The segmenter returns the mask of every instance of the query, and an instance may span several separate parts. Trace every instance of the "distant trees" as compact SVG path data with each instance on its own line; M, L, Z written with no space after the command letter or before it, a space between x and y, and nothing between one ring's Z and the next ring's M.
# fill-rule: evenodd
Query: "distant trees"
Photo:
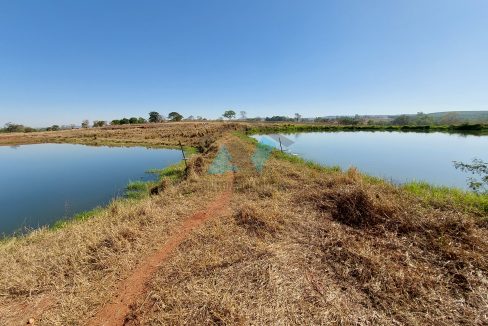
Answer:
M299 113L295 113L295 119L297 122L301 120L302 117Z
M9 122L4 125L4 128L2 128L1 127L0 132L14 133L12 132L24 132L28 133L29 132L33 132L37 131L37 129L25 126L21 124L17 124Z
M6 123L3 130L6 132L23 132L25 131L25 127L24 126L20 124L17 124L9 122L7 123Z
M354 117L349 116L345 116L337 117L337 122L342 125L358 125L361 121L361 119L359 115L355 115Z
M107 125L107 122L105 121L94 120L93 123L93 127L102 127Z
M130 119L125 118L113 120L109 123L112 125L116 125L133 124L141 124L148 123L146 122L148 121L141 117L138 118L134 117L128 118Z
M247 112L245 111L240 111L240 117L242 120L246 120L247 118Z
M439 119L439 123L441 124L448 125L452 125L461 123L463 121L460 115L456 112L449 112L445 114Z
M84 128L88 128L89 126L89 120L83 120L81 124L81 127Z
M61 130L60 126L58 125L52 125L51 127L47 127L46 130L47 131L57 131Z
M171 121L181 121L183 118L183 116L177 112L170 112L168 115L168 119Z
M429 115L422 112L419 112L415 115L401 115L396 117L392 120L392 124L395 125L412 125L425 126L434 124L434 119Z
M413 120L414 124L419 125L430 125L434 123L434 121L432 117L422 112L418 112L416 116L415 116Z
M266 121L274 122L279 121L293 121L294 119L284 116L274 116L272 117L266 117L265 120Z
M406 115L401 115L396 117L392 120L392 124L395 125L409 125L411 121L410 117Z
M235 119L236 113L236 112L232 110L227 110L227 112L226 110L222 116L228 119L229 120L233 119L234 117Z
M165 119L158 113L159 112L153 111L149 113L149 117L148 121L151 123L156 123L161 122Z

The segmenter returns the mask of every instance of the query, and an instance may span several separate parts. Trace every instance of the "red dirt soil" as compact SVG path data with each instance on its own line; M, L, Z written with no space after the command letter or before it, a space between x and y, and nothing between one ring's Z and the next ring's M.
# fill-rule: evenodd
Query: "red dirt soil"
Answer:
M88 322L88 326L105 326L124 325L126 320L126 316L131 312L131 305L135 303L138 297L142 296L146 290L146 286L158 268L178 245L187 238L191 231L201 225L211 217L215 217L222 213L228 208L232 193L231 188L221 194L202 211L196 213L187 218L176 232L171 236L163 247L140 263L129 277L122 281L117 290L117 296L113 298L112 302L106 305Z

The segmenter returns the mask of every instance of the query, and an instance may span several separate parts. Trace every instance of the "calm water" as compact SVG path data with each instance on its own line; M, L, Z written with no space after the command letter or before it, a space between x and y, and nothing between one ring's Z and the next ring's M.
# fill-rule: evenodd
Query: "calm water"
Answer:
M318 133L300 133L288 135L281 135L283 143L292 143L288 148L291 153L295 153L305 158L327 165L337 165L344 169L354 166L363 172L397 182L415 181L426 181L432 184L449 186L467 189L466 182L466 174L455 169L452 162L457 161L469 162L476 157L488 162L488 136L480 136L437 133L368 132L340 132L332 133L320 132ZM279 147L273 136L256 135L255 138L267 144Z
M176 150L162 149L148 149L140 147L125 148L95 147L67 144L37 144L12 147L0 146L0 234L7 234L25 228L34 228L44 225L48 225L62 218L106 204L115 197L123 194L126 185L131 181L151 179L155 176L144 172L153 168L162 168L175 163L181 159L181 152Z

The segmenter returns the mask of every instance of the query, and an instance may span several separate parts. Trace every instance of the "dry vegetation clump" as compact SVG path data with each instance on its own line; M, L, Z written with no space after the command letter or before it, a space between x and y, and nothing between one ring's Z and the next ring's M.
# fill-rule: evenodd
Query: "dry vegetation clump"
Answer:
M276 216L263 216L263 210L258 208L251 204L244 204L239 207L234 214L234 218L237 225L247 230L251 235L260 236L264 236L268 234L272 235L277 232L280 227L279 223Z

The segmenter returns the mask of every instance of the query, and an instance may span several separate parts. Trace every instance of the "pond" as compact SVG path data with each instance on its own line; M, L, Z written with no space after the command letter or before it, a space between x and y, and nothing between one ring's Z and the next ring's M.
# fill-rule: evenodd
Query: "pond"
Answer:
M59 219L71 217L77 213L107 204L113 199L124 194L125 188L130 181L146 181L156 178L153 174L146 173L149 169L166 167L181 160L180 150L164 149L151 149L140 147L98 147L68 144L35 144L37 145L0 146L0 235L52 224Z
M387 132L310 132L282 135L254 135L253 137L266 144L279 148L278 136L282 140L283 148L306 159L322 164L332 166L339 166L344 169L354 166L364 173L386 179L396 183L402 183L412 181L424 181L434 185L439 185L467 189L466 174L454 168L453 161L471 162L472 158L478 158L488 161L488 136L481 136L441 133Z

